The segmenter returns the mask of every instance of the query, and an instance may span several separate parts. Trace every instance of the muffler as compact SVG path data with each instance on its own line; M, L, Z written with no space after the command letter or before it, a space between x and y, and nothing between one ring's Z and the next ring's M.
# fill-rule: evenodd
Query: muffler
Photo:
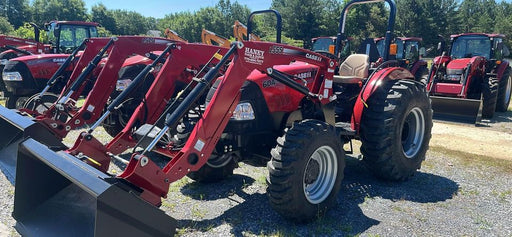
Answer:
M55 152L38 142L29 138L19 144L19 146L13 217L17 222L15 228L22 236L171 236L175 234L176 221L161 210L139 197L141 190L125 181L101 172L63 151Z
M0 105L0 128L2 131L2 136L0 136L0 168L9 181L14 184L15 180L14 179L16 175L16 159L18 144L25 138L30 137L48 146L52 149L58 149L62 150L68 148L44 126L36 122L30 117L20 115L16 110L10 110Z
M481 100L469 99L465 99L449 97L434 96L430 96L433 112L434 110L433 118L436 119L457 122L470 123L475 124L481 122L482 110L482 104Z

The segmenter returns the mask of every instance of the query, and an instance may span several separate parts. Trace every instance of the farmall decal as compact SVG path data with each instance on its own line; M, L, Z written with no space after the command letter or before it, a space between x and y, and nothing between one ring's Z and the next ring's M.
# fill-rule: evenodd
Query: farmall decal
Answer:
M244 56L244 60L248 63L259 65L263 64L264 56L264 52L263 50L259 50L246 47L245 49Z

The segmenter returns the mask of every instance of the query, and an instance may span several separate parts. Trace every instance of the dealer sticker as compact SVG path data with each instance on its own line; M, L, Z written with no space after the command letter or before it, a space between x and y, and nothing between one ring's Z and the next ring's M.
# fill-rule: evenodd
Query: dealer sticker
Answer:
M198 139L194 146L194 150L195 149L200 152L201 152L204 147L205 143L206 142L204 142L199 139Z

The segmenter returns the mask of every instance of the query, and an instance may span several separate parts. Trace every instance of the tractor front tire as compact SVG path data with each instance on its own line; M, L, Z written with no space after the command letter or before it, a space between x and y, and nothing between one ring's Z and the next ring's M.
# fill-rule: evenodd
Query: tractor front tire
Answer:
M19 97L15 96L8 96L7 98L6 96L5 106L6 108L11 109L16 109L16 104Z
M195 181L202 183L209 183L218 182L225 179L233 174L233 170L237 167L237 159L233 155L227 154L221 156L215 155L217 154L212 154L207 163L202 166L199 170L190 172L186 175L190 178Z
M24 96L18 96L12 95L7 97L6 96L5 107L6 107L10 109L22 109L25 103L28 99L28 97Z
M510 103L511 96L512 92L512 81L511 74L510 76L511 70L509 66L505 71L499 82L498 94L496 107L496 111L499 112L506 112Z
M420 168L425 156L431 136L432 120L432 112L430 100L424 90L424 86L419 82L408 80L393 80L387 82L377 89L366 102L368 106L363 112L360 131L362 144L361 149L363 156L363 161L366 165L376 176L387 180L398 181L406 180Z
M497 106L498 90L498 82L496 78L492 77L487 77L482 84L482 118L487 119L491 119L494 115Z
M23 108L31 110L38 113L35 115L41 115L57 101L59 97L58 95L51 93L47 92L45 93L39 99L39 94L35 94L30 97L26 102L24 102Z
M309 222L324 214L327 210L335 204L344 174L345 162L345 154L342 148L343 145L333 126L319 120L306 120L294 124L283 136L278 138L276 147L271 150L272 159L266 164L269 171L267 179L267 193L271 204L276 211L285 218L300 223Z

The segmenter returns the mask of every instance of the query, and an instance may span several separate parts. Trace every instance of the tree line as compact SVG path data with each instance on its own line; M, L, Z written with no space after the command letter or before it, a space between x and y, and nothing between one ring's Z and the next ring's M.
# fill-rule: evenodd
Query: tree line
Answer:
M215 6L202 8L194 12L186 12L170 13L159 19L144 16L137 12L117 9L109 9L101 3L91 7L90 12L86 8L83 0L0 0L0 33L16 35L22 37L30 37L31 31L25 24L31 22L41 25L51 20L66 20L93 21L101 24L100 32L102 36L121 35L144 35L150 30L159 30L163 33L166 28L172 29L191 42L199 42L201 29L205 28L227 38L232 37L232 26L235 19L247 24L247 18L251 11L260 9L250 9L236 1L220 0ZM501 33L512 37L512 4L504 1L485 0L396 0L397 10L395 29L395 36L409 36L422 37L426 47L437 44L439 35L448 38L450 34L469 32ZM270 7L280 12L283 20L283 37L285 42L302 46L308 46L312 37L321 36L333 36L337 33L341 11L348 0L273 0ZM385 3L356 5L349 13L346 26L347 35L353 37L356 41L369 37L382 37L386 31L389 9ZM254 18L255 32L265 40L275 40L275 18L270 15L263 15ZM511 40L506 39L510 46Z

